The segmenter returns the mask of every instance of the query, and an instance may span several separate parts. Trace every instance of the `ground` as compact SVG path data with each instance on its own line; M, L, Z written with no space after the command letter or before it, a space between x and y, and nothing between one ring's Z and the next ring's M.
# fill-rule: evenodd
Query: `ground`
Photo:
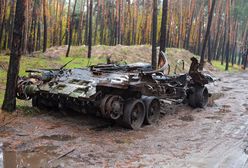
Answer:
M222 80L208 86L209 90L213 94L208 106L204 109L193 109L185 105L169 106L164 106L162 110L167 112L166 115L162 115L158 123L150 126L144 126L139 130L134 131L125 129L120 127L116 124L102 119L69 112L65 113L54 111L49 112L31 108L27 105L20 105L18 110L13 114L0 113L0 143L0 168L2 163L6 167L48 167L154 167L185 168L197 167L206 168L210 167L237 168L241 167L246 168L248 160L248 138L247 134L248 122L248 90L244 89L248 81L248 73L232 73L214 72L215 76Z
M210 85L209 88L213 96L208 107L204 109L192 109L185 105L176 106L173 112L161 117L160 121L155 125L142 127L139 131L134 131L121 128L117 125L101 119L82 115L66 115L56 112L43 112L31 117L16 114L14 115L8 115L2 112L2 120L8 124L1 128L0 140L3 144L3 153L4 163L6 167L15 167L14 165L34 167L41 165L38 167L149 167L183 167L203 167L201 168L216 167L235 168L248 167L247 162L248 156L246 155L248 142L247 130L248 122L248 90L242 89L247 85L248 79L248 74L219 74L222 80L215 85ZM61 158L58 157L69 152L72 152Z

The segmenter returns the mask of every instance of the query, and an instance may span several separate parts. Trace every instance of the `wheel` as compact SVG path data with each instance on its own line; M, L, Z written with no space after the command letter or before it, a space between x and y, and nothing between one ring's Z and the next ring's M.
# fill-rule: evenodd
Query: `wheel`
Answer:
M39 108L39 109L43 110L47 108L47 101L45 99L41 98L38 96L34 96L32 99L32 106L35 107Z
M206 107L206 106L208 103L208 96L209 98L208 89L206 87L202 86L196 86L191 89L191 93L189 95L189 105L195 108L202 108Z
M104 98L101 102L100 107L101 113L103 117L108 118L115 120L119 119L123 114L123 100L120 96L114 95L108 95L104 97Z
M145 115L145 106L143 102L141 100L137 99L137 100L127 102L125 105L124 109L123 120L124 124L127 128L134 129L134 130L139 129L142 125L144 121Z
M38 100L37 96L34 96L32 99L32 106L34 107L38 107Z
M152 124L157 122L159 118L160 114L160 103L159 99L158 99L155 97L145 97L143 100L146 108L145 123L146 124Z

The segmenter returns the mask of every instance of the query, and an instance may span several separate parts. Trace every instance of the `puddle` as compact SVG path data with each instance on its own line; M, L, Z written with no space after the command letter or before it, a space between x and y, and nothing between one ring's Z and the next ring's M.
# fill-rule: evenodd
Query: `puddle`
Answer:
M248 108L248 104L247 105L246 103L242 105L246 108Z
M188 122L194 121L194 117L191 115L187 115L179 117L180 120Z
M52 135L50 136L42 136L39 138L48 140L63 141L69 141L77 138L69 135Z
M219 113L227 113L231 112L230 108L232 107L229 105L223 105L222 108L219 109Z
M3 168L16 168L21 167L30 168L34 168L38 166L39 164L39 167L47 167L48 165L48 161L52 158L48 153L34 152L23 152L9 151L5 151L1 142L0 144L0 167Z
M224 87L223 85L222 90L223 91L229 91L233 89L234 88L228 87Z
M208 116L204 118L207 118L205 119L215 120L219 120L223 119L219 116Z
M98 126L91 128L90 129L90 130L97 131L101 131L109 129L112 129L114 125L114 123L111 123L109 124Z
M0 155L2 155L2 161L0 156L1 164L0 162L0 167L8 168L23 167L32 168L37 167L38 164L40 168L41 167L47 167L47 164L50 159L47 157L49 157L47 154L34 152L30 153L21 152L7 151L3 151Z
M224 94L222 93L214 93L210 96L212 97L209 97L208 107L209 105L210 107L215 105L215 100L217 100L224 96Z
M2 143L0 143L0 168L37 168L58 167L70 167L70 163L72 160L71 158L64 156L63 159L57 159L58 155L53 153L52 151L56 149L58 147L52 146L44 146L38 147L33 151L5 151Z

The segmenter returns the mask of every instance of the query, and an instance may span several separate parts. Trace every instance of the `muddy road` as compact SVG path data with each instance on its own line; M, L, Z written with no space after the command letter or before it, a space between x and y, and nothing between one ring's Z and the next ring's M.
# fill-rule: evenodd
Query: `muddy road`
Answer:
M195 109L182 105L175 106L169 110L166 107L167 114L161 117L160 121L156 125L144 127L138 131L126 130L113 123L97 118L75 114L69 116L62 113L54 112L43 112L42 114L31 116L24 116L20 113L11 115L1 114L0 139L0 167L30 167L34 168L39 167L139 167L200 168L248 168L248 99L248 74L238 73L240 74L224 74L218 75L222 80L216 85L210 85L209 89L213 94L213 98L207 108L203 109Z

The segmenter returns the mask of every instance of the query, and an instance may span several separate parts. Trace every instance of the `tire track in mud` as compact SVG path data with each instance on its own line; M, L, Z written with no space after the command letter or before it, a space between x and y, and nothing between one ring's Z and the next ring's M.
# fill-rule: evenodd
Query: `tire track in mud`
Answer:
M222 119L224 123L218 126L223 130L220 135L216 134L216 139L211 140L203 145L200 152L195 152L187 156L183 161L181 160L177 161L181 164L172 166L173 167L196 167L207 168L211 167L216 168L248 168L248 156L246 150L248 147L248 120L246 100L246 96L248 95L248 91L243 88L244 84L247 83L248 75L242 74L240 78L234 75L225 78L220 85L222 85L221 89L225 96L216 101L217 105L220 109L218 113L224 112ZM227 80L231 77L232 80Z

